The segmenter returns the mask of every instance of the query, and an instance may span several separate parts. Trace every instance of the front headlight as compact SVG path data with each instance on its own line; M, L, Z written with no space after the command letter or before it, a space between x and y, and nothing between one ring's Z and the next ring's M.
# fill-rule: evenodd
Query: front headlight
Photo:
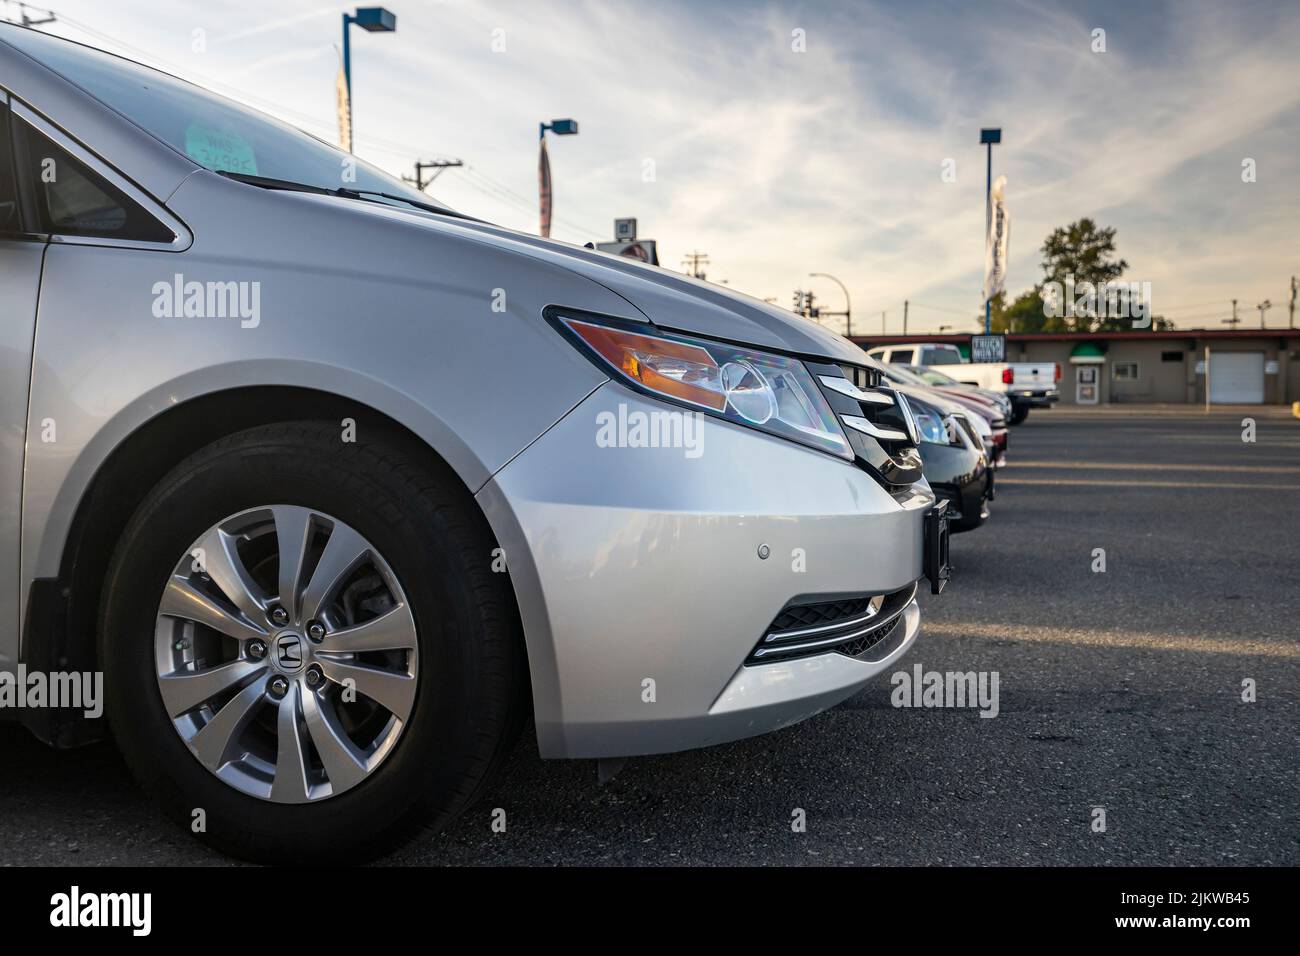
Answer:
M959 444L960 440L951 430L954 426L950 418L946 417L939 409L914 396L905 398L910 408L920 442L944 445Z
M852 460L854 454L835 416L801 361L774 354L658 330L651 326L612 320L593 321L556 313L552 318L602 369L613 372L618 380L658 397L681 403L724 419L788 439Z

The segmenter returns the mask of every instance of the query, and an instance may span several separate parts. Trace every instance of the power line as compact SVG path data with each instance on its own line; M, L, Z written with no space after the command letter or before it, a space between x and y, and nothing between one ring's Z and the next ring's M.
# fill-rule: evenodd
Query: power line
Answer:
M917 307L933 311L937 311L965 316L970 315L974 315L977 310L973 309L969 310L965 310L936 306L917 302L913 300L910 303L912 307Z
M682 264L685 266L689 265L688 274L696 278L705 279L706 275L700 266L709 264L709 258L707 253L694 251L683 256ZM811 293L809 297L811 300Z

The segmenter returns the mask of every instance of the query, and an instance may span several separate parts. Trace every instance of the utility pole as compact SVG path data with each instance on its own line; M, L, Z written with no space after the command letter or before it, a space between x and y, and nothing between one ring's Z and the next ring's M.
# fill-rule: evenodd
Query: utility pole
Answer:
M429 162L418 161L414 163L415 177L402 177L404 181L414 184L417 190L421 192L440 175L444 169L449 168L461 167L465 164L460 160L437 160ZM424 179L424 170L433 170L432 175Z
M709 264L709 259L707 253L703 253L698 251L694 251L687 254L682 261L684 266L687 266L687 274L691 276L703 280L707 276L700 266Z
M906 335L907 333L909 306L908 300L904 300L903 327L903 334Z
M1293 275L1291 278L1289 308L1289 319L1288 328L1294 329L1295 325L1295 313L1297 294L1297 277Z
M886 334L886 312L882 310L882 335Z
M846 336L852 337L851 310L851 299L847 288L844 283L834 276L829 274L816 272L809 274L809 277L823 277L829 279L839 285L845 296L845 309L842 313L836 312L827 312L824 314L834 316L843 314L846 319Z
M1260 311L1261 324L1260 329L1265 328L1266 316L1266 311L1272 307L1271 300L1266 299L1255 307Z
M797 315L820 322L821 309L816 306L814 293L810 291L795 290L793 294L794 303L793 310Z
M42 18L38 19L30 17L27 12L29 8L23 3L18 3L21 20L21 25L25 27L32 27L53 22L56 20L56 14L52 11L42 11L47 15Z
M1237 312L1238 299L1232 299L1232 316L1230 319L1222 320L1224 324L1228 324L1235 330L1240 321Z

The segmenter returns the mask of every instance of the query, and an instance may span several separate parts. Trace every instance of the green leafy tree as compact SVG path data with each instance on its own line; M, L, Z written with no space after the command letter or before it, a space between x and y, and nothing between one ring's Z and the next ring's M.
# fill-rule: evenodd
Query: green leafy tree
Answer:
M1064 295L1066 276L1072 276L1075 288L1090 282L1100 296L1107 284L1119 281L1128 266L1127 261L1116 256L1115 227L1101 228L1091 219L1086 217L1052 231L1041 248L1044 279L1009 302L1004 291L994 298L991 305L991 329L996 332L1026 333L1075 331L1080 332L1130 331L1134 328L1131 308L1121 315L1051 315L1042 298L1046 283L1056 283ZM1160 316L1153 316L1150 329L1165 330L1173 327L1170 321ZM1118 301L1128 303L1129 289L1116 290ZM1095 311L1109 313L1099 300ZM979 315L976 324L982 328L984 318Z
M1055 229L1046 239L1042 248L1044 281L1055 281L1063 284L1067 275L1073 275L1075 284L1090 282L1098 286L1118 279L1128 267L1127 260L1115 257L1115 227L1099 228L1093 220L1085 217L1064 227Z
M1027 332L1045 332L1066 331L1065 319L1047 314L1042 302L1040 286L1036 286L1026 290L1008 304L1004 293L1000 294L993 302L991 313L991 324L993 331L1022 333Z

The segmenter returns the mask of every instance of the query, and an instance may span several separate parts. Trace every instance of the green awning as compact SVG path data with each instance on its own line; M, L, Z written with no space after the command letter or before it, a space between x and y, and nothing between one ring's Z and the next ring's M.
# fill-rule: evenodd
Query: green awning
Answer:
M1106 351L1104 346L1100 343L1088 341L1080 341L1073 347L1069 359L1070 364L1104 364Z

